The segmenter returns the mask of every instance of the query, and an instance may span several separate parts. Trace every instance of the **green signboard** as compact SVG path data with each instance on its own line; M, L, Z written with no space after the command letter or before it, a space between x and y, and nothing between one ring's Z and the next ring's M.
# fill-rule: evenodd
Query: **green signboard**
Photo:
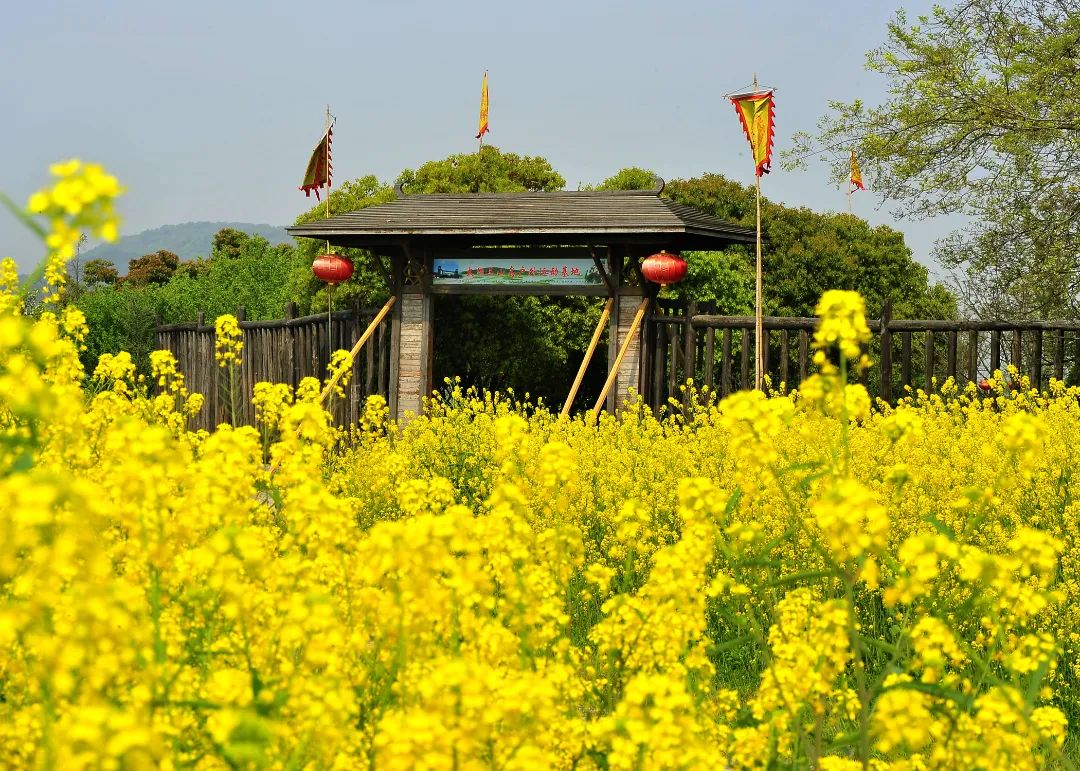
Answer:
M593 260L587 258L551 259L529 259L485 258L481 256L470 256L459 258L434 258L432 284L439 286L516 286L525 287L602 285L603 280Z

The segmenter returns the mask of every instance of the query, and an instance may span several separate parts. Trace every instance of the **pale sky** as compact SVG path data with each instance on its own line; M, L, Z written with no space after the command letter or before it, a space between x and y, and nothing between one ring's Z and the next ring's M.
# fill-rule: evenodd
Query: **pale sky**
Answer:
M274 2L267 0L103 0L74 2L0 0L0 188L20 202L48 180L48 163L73 156L102 163L129 188L120 205L124 233L195 220L238 221L287 225L312 203L298 189L309 154L321 135L327 102L336 116L334 164L336 181L370 174L391 182L402 169L474 149L482 71L490 70L490 143L505 150L546 157L566 179L569 188L600 181L626 166L646 166L668 179L712 171L752 183L750 152L725 93L747 85L756 71L762 84L776 87L777 154L796 130L811 130L831 99L880 101L885 84L864 70L865 52L882 43L897 0L853 2L618 2L547 0L540 2ZM845 195L828 181L823 165L792 174L777 168L764 181L764 193L774 200L824 211L847 210ZM955 221L898 222L872 193L859 193L855 213L904 230L918 259L929 266L932 243L955 227ZM0 211L0 256L14 256L24 271L40 257L41 248L6 212ZM908 13L924 12L930 3L908 3Z

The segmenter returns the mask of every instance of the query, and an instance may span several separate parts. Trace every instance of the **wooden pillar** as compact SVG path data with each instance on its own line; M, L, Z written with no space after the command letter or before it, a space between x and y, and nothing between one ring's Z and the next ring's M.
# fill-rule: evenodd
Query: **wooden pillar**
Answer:
M609 331L609 344L608 367L613 365L644 297L644 289L640 286L628 286L627 282L630 277L630 269L624 264L628 252L623 249L612 249L609 253L609 272L617 291ZM608 396L605 407L610 413L619 408L628 400L632 388L639 396L643 392L644 382L643 362L644 344L647 325L642 323L635 334L621 365L612 391ZM631 254L630 259L635 259Z
M427 273L422 256L407 253L394 261L398 301L394 306L392 319L390 390L389 405L392 417L401 424L407 422L409 415L420 415L422 408L422 399L430 394L433 345L432 325L433 309L432 297L428 290L426 278Z

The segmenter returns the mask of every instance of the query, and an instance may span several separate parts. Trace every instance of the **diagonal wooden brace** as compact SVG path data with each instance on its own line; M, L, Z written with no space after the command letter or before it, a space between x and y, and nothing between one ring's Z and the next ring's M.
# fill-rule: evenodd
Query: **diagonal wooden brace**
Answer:
M350 366L359 352L386 316L396 302L396 296L391 296L371 322L349 352ZM320 397L321 406L345 372L345 368L342 368L325 387Z
M637 311L617 356L613 366L610 371L601 393L592 411L593 420L597 419L608 394L616 379L624 358L636 334L652 298L645 298Z
M577 393L591 360L604 328L609 318L614 302L614 298L608 298L599 321L595 330L567 399L559 417L566 417L570 411Z

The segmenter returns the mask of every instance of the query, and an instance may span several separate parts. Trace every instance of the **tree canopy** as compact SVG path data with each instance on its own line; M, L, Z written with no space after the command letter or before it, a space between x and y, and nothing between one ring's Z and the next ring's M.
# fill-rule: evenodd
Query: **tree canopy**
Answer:
M1080 5L1074 0L966 0L950 8L936 7L931 14L912 20L900 10L888 27L886 44L868 53L867 68L886 77L889 98L874 107L859 101L831 103L832 113L821 120L816 137L802 136L789 157L790 162L820 150L831 151L836 178L847 176L849 151L855 149L870 187L895 204L897 215L919 217L958 212L970 218L970 225L937 244L938 260L956 271L957 285L968 307L987 317L1075 316L1080 307L1080 264L1077 233L1080 221L1080 34Z
M83 271L83 280L88 287L100 284L115 284L119 276L117 269L111 262L103 258L94 258L86 262Z
M180 262L180 258L173 252L163 249L131 260L125 281L134 286L144 286L150 284L159 285L167 283L175 272Z
M445 159L427 162L414 171L406 169L397 179L397 183L406 194L550 191L562 189L565 185L565 179L555 171L547 160L540 157L520 156L511 152L504 152L493 146L484 146L479 152L453 155Z

